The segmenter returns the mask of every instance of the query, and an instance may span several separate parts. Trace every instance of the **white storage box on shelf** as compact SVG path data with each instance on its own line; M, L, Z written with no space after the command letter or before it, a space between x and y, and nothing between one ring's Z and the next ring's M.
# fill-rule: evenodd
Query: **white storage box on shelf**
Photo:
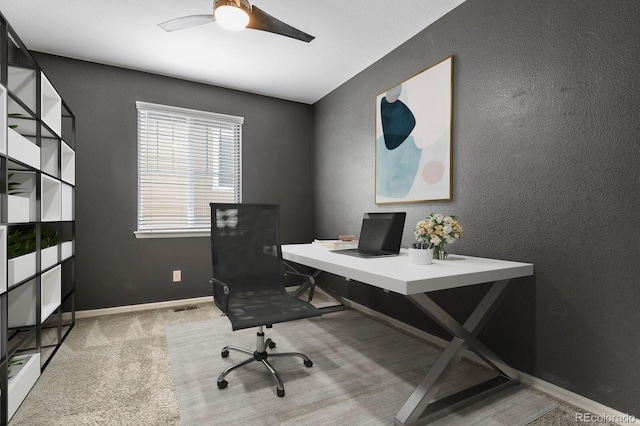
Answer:
M59 265L42 274L41 279L41 319L43 323L50 315L56 311L61 304L61 293L62 279L61 266Z
M9 157L28 165L36 169L40 169L40 147L14 130L7 127L7 153Z
M36 274L36 253L32 252L25 255L19 256L8 260L7 264L8 274L8 286L10 287Z
M73 241L66 241L61 244L61 261L65 260L73 255Z
M72 185L75 185L75 151L73 150L63 141L61 145L61 175L62 180Z
M11 419L14 414L33 386L38 379L41 371L40 364L40 353L16 356L11 359L16 360L22 360L22 364L10 366L11 376L8 382L8 419Z
M7 230L6 226L0 226L0 265L6 265L7 259ZM7 274L1 273L0 276L0 294L2 294L6 291L7 287ZM0 268L4 271L4 267Z
M7 142L6 143L7 134L4 129L7 129L7 99L6 88L0 84L0 129L3 129L0 133L0 154L6 154Z
M41 250L41 270L44 270L53 266L58 262L58 246L56 245Z
M8 213L8 223L26 223L30 221L31 216L31 205L30 201L29 196L15 195L7 195Z
M42 192L41 199L41 220L44 222L61 221L61 203L62 197L61 182L42 174L41 179L41 188Z
M44 74L41 73L41 116L43 121L59 136L61 135L62 119L62 101L60 96Z

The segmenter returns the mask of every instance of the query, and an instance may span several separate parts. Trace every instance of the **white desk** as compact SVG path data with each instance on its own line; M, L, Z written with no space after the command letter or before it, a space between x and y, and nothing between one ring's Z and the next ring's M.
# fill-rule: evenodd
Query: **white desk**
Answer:
M408 262L408 254L404 249L398 257L366 259L338 254L311 244L282 245L283 259L404 295L420 309L453 335L451 342L397 414L394 423L402 425L421 423L436 419L461 406L468 404L519 382L519 375L484 345L476 337L497 305L510 279L533 275L533 264L472 257L451 255L447 260L434 260L433 265L415 265ZM435 397L443 377L447 375L459 361L467 349L472 349L490 366L500 373L500 377L437 401ZM429 292L484 283L495 282L464 324L458 323L425 293Z

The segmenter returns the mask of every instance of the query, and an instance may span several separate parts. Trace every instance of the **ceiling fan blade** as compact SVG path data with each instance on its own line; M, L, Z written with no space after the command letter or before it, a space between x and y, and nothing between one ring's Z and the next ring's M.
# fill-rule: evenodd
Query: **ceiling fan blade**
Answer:
M306 42L312 41L315 37L310 35L287 24L268 14L256 6L252 6L250 21L247 27L254 29L273 33L289 37Z
M165 30L169 32L193 27L208 23L216 21L214 15L210 14L208 15L192 15L174 19L158 24L158 26Z

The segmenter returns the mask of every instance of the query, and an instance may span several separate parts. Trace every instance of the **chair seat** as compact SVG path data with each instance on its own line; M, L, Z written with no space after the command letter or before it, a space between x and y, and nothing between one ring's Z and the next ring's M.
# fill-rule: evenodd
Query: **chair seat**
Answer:
M256 290L234 293L230 299L227 314L232 324L232 329L236 330L279 323L321 315L320 311L308 302L295 298L280 290Z

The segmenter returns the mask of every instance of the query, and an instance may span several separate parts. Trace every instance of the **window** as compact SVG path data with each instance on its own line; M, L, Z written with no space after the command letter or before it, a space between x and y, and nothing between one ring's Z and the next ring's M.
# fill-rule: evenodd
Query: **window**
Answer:
M208 236L210 231L210 202L241 202L241 134L243 118L161 105L137 102L138 118L138 200L137 237Z

